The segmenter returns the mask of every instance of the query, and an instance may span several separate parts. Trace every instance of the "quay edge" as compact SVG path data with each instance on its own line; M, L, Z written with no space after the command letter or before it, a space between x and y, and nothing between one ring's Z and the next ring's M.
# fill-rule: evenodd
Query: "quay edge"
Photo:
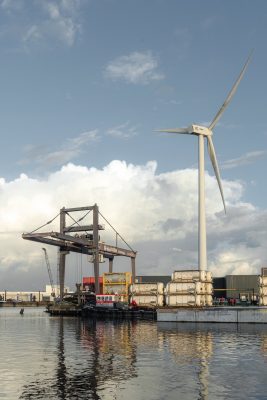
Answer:
M157 322L184 322L226 323L256 323L267 324L267 307L247 307L249 308L235 306L237 307L225 307L187 308L166 308L157 310Z

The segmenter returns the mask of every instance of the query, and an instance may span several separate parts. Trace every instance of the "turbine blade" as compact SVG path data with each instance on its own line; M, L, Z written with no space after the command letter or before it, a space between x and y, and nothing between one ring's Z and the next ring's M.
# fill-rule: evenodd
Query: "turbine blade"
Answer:
M252 56L252 51L239 75L232 88L223 104L215 116L209 127L210 130L212 130L218 122L226 108L227 107L236 91L239 84L242 79L245 72L250 61Z
M226 214L226 209L223 192L220 175L219 169L216 156L215 150L211 136L207 136L208 151L215 174L220 191L222 199L225 212Z
M180 134L189 134L191 133L188 128L176 128L174 129L170 129L156 130L156 132L175 133Z

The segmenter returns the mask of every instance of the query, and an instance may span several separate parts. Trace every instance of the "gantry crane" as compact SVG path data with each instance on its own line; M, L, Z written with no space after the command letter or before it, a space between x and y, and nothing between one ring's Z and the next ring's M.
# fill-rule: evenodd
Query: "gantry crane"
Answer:
M55 296L55 290L53 280L52 273L49 260L46 249L44 248L41 249L43 250L45 255L45 259L47 267L50 283L52 292L51 294L54 298Z
M91 206L68 208L62 207L58 215L40 227L29 233L23 233L21 238L59 247L59 255L58 276L60 295L62 301L64 294L65 270L66 255L72 252L93 256L95 283L95 291L99 294L99 264L102 258L109 260L109 272L113 272L113 261L114 257L119 256L129 257L131 259L132 277L134 283L136 274L135 269L135 261L137 252L133 250L115 229L100 212L97 204ZM116 245L110 245L100 240L99 231L104 230L104 226L99 223L99 216L102 217L116 234ZM38 232L36 231L53 222L60 215L59 232L52 231L46 232ZM79 224L92 210L92 223L88 223L84 225ZM84 216L77 221L71 214L75 212L86 212ZM117 246L117 239L118 237L125 243L128 248L122 248ZM67 215L75 222L67 226L66 221ZM88 234L89 231L93 233Z

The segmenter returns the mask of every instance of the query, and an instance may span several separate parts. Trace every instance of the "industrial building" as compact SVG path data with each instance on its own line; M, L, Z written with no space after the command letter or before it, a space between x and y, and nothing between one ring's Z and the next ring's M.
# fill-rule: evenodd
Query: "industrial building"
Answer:
M46 285L45 290L46 291L14 291L0 290L0 301L21 302L31 302L52 301L54 297L53 295L52 297L52 289L51 285ZM59 285L55 285L57 286L54 286L55 294L54 292L55 297L59 297ZM64 289L64 293L68 293L70 288L66 287Z

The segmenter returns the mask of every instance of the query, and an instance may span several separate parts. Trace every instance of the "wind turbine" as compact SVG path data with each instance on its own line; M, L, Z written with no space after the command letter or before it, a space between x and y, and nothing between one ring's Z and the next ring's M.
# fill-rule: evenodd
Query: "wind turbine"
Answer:
M191 125L186 128L179 128L158 130L159 132L163 132L181 134L189 134L198 136L198 193L199 197L198 206L198 256L199 270L204 272L207 268L207 255L206 232L205 198L205 186L204 163L204 140L207 139L208 152L215 174L221 195L225 213L226 209L218 164L212 138L213 132L212 132L232 98L237 89L238 86L243 77L251 58L251 54L247 60L232 88L223 104L208 127L194 124Z

